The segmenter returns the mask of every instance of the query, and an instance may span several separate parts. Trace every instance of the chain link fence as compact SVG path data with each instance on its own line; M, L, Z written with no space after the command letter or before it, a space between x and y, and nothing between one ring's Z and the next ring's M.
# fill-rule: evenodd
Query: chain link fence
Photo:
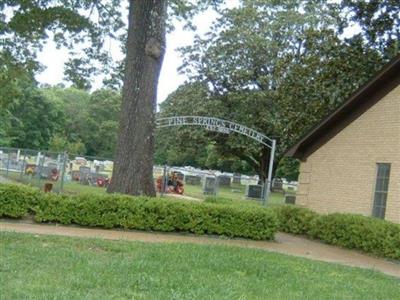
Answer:
M40 187L47 191L61 192L63 190L65 163L66 165L66 157L64 153L58 153L46 151L39 151L27 149L4 148L0 148L0 176L9 180Z
M39 151L35 150L0 147L0 181L9 180L38 187L43 190L61 193L76 194L88 192L95 193L104 193L110 183L113 169L113 160L106 158L74 155L63 152ZM259 184L258 176L248 176L240 174L223 173L211 170L203 170L187 167L155 166L153 172L155 187L159 195L180 196L195 200L211 198L216 198L230 200L247 200L260 203L264 202L266 189L264 184ZM269 201L276 203L284 202L285 196L292 197L288 202L292 201L297 185L276 180L272 181L272 193Z
M230 200L247 200L263 204L265 204L266 188L267 184L260 184L258 176L249 176L240 174L224 173L212 170L201 170L190 167L155 166L154 171L157 191L162 195L167 194L178 194L198 199L216 198ZM280 179L273 179L271 186L271 191L268 201L275 204L284 203L295 203L295 194L297 190L297 182L290 182Z

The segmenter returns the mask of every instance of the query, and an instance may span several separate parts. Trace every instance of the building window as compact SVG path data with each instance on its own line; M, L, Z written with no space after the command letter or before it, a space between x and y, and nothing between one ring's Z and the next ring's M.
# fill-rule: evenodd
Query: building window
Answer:
M375 217L384 219L385 215L387 197L389 184L390 170L390 163L377 163L377 175L375 188L373 208L372 215Z

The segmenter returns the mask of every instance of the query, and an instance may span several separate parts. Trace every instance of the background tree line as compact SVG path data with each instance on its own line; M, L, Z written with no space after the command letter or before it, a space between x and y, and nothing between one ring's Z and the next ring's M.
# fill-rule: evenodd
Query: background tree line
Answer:
M68 88L62 87L38 87L34 79L26 74L24 74L8 86L4 84L1 88L1 94L6 95L7 103L3 102L3 108L0 114L0 123L2 124L0 132L0 145L4 146L55 151L67 151L72 154L99 156L108 158L113 157L115 147L121 98L120 93L110 89L102 89L90 92L72 87ZM9 97L11 91L13 96Z

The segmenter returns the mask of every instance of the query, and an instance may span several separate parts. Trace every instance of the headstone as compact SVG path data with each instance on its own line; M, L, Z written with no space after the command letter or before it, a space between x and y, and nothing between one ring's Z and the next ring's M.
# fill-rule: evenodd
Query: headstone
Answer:
M87 174L90 173L90 167L82 166L79 167L79 172L83 174Z
M218 176L218 182L219 186L230 187L231 185L231 177L225 175L222 175Z
M90 173L84 173L82 174L81 172L80 177L79 181L81 183L79 184L85 185L89 185L90 183Z
M274 178L272 181L271 191L276 192L282 192L283 190L283 183L281 179L279 178Z
M46 165L50 168L56 168L57 169L58 168L58 164L53 162L49 163Z
M80 179L80 171L74 170L75 171L71 171L71 179L74 181L79 181Z
M248 185L246 189L246 196L247 198L256 199L261 199L263 194L263 186L261 185Z
M286 194L285 197L285 203L288 204L295 204L296 196L293 194Z
M79 169L80 177L79 179L81 184L85 185L89 185L90 181L89 183L90 171L90 167L82 166L80 166Z
M185 176L184 175L182 172L175 171L175 175L177 176L177 179L183 181Z
M52 168L48 166L43 166L40 170L40 178L43 179L49 179L51 177L52 171L53 168Z
M1 166L1 168L5 168L3 169L7 168L7 164L8 160L7 158L3 158L0 160Z
M13 170L19 170L20 168L19 162L18 161L14 159L10 159L8 163L8 169Z
M91 185L97 185L97 181L100 180L105 180L105 176L103 174L97 173L90 173L88 177L88 179Z
M241 174L239 173L234 173L232 183L235 184L241 184Z
M203 187L203 193L206 195L216 195L217 191L217 179L214 177L206 177L204 178Z
M196 175L186 175L185 178L185 183L191 185L200 185L201 183L201 177Z

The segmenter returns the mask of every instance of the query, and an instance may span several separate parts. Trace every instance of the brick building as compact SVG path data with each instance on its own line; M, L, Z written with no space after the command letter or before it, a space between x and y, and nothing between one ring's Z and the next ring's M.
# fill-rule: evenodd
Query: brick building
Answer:
M286 154L301 160L299 186L296 198L296 204L307 207L321 213L344 212L360 214L382 218L400 224L400 54L384 67L382 71L365 85L359 89L343 104L296 143Z

